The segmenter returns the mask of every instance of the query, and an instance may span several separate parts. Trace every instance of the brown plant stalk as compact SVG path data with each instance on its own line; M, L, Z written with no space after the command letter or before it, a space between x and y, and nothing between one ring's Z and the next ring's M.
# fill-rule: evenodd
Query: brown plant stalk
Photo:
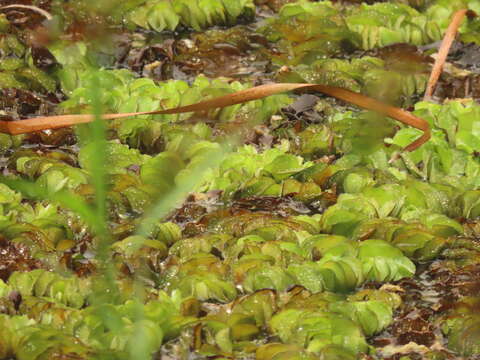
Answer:
M439 78L443 70L444 65L448 56L451 46L455 38L459 28L464 18L468 11L467 9L461 9L454 14L445 34L440 47L433 67L428 82L424 97L424 100L429 100L432 95Z
M255 87L190 105L170 109L145 112L114 114L106 114L101 117L105 120L117 119L135 116L161 114L173 114L204 111L229 106L263 98L275 94L296 90L304 90L317 91L369 110L375 111L393 118L402 123L423 131L422 136L407 146L404 151L413 151L430 139L430 128L428 122L403 109L391 106L364 95L341 88L317 84L299 83L275 83ZM0 132L14 135L50 129L60 128L94 121L94 115L58 115L56 116L39 117L24 120L10 121L0 121Z

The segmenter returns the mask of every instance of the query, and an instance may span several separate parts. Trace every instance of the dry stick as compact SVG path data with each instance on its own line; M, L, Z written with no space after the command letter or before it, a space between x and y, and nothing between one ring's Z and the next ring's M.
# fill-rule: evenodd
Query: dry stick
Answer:
M388 116L408 125L423 131L423 135L405 148L404 151L413 151L430 139L430 128L428 122L402 109L388 105L364 95L341 88L317 84L299 83L278 83L258 86L194 104L171 109L154 111L116 114L106 114L101 117L106 120L123 118L142 115L173 114L204 111L217 108L221 108L263 98L275 94L296 90L309 90L321 92L325 94L356 105L363 108L375 111ZM23 120L11 121L0 121L0 132L8 133L14 135L50 129L60 128L93 121L94 115L61 115L57 116L40 117Z
M9 5L1 7L0 6L0 10L5 9L14 8L18 8L31 10L36 12L40 14L46 18L48 20L52 20L53 18L51 14L44 10L38 7L30 5L16 4L11 4L13 5Z
M441 74L450 49L453 42L456 36L459 27L461 23L468 11L467 9L463 9L456 12L453 17L447 29L438 52L428 83L426 91L424 96L424 100L429 100L432 95L438 80Z

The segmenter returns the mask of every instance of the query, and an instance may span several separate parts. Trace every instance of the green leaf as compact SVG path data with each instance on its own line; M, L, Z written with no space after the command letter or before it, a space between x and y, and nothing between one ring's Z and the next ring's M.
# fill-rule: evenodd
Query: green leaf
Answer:
M119 174L126 173L128 167L133 165L142 166L149 158L148 156L140 154L138 150L129 148L128 146L113 142L108 142L106 146L106 162L110 165L106 168L109 174ZM91 163L97 154L95 153L96 149L92 142L81 148L78 157L80 166L87 169L91 168Z
M382 302L383 301L369 300L371 301L347 302L338 302L330 304L329 308L330 310L341 314L349 318L361 326L363 331L366 336L371 336L380 332L392 323L393 319L393 311L389 304Z
M247 291L252 292L263 289L272 289L280 291L284 291L293 284L293 280L289 274L286 271L279 267L273 266L264 266L262 267L256 267L252 269L247 272L246 277L243 283L243 286Z
M363 271L367 279L377 281L394 281L399 280L405 277L410 277L414 275L415 271L415 265L408 258L404 256L400 250L392 246L388 243L382 240L370 239L362 242L359 246L359 258L362 263Z

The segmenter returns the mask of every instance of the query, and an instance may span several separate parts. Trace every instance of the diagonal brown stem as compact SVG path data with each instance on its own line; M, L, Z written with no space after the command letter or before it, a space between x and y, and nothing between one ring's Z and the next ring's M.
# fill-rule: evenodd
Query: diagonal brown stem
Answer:
M258 86L194 104L170 109L145 112L114 114L106 114L101 117L106 120L124 118L133 116L159 114L172 114L203 111L229 106L263 98L275 94L296 90L306 90L317 91L325 94L356 105L363 108L375 111L388 116L408 125L423 131L423 135L403 150L413 151L430 139L430 128L428 122L402 109L388 105L367 96L341 88L323 85L303 83L277 83ZM60 115L56 116L40 117L15 121L0 121L0 132L8 133L13 135L70 126L93 121L94 115Z
M439 78L442 72L445 62L447 58L452 44L455 38L459 27L468 11L467 9L463 9L456 12L453 17L447 29L440 47L438 53L438 55L433 66L424 97L424 100L429 100L432 95Z

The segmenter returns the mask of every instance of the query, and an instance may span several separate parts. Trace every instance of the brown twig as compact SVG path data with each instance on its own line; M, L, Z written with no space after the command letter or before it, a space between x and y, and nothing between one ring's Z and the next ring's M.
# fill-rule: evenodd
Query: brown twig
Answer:
M1 7L0 6L0 10L14 8L26 9L34 11L40 14L46 18L47 20L51 20L53 19L52 15L48 12L36 6L31 5L15 4L11 4L13 5L9 5Z
M424 97L424 100L429 100L432 95L438 80L442 72L444 65L449 53L452 44L456 36L459 27L468 11L467 9L463 9L456 12L453 17L447 29L438 52L435 62L430 75Z
M375 111L388 116L408 125L423 131L423 135L405 148L404 151L412 151L424 144L430 137L430 128L428 122L402 109L388 105L367 96L341 88L323 85L303 83L298 84L292 83L279 83L258 86L194 104L171 109L154 111L116 114L106 114L101 117L105 120L116 119L142 115L167 114L173 114L204 111L229 106L263 98L275 94L296 90L306 90L317 91L364 108ZM57 116L40 117L23 120L11 121L0 121L0 132L14 135L50 129L60 128L93 121L94 115L59 115Z

